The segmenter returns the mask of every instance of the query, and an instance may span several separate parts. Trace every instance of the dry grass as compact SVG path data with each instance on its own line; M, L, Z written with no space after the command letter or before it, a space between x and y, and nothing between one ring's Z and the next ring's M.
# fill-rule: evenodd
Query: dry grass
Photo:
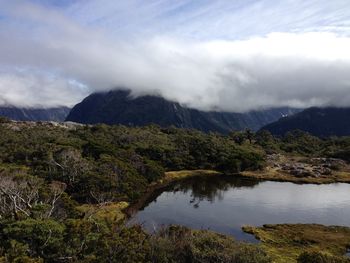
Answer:
M171 180L169 181L180 180L186 178L198 176L205 176L220 175L220 173L216 171L212 170L182 170L180 171L170 171L165 173L165 177L161 180L167 181Z
M302 183L306 183L323 184L339 182L346 183L350 183L350 173L346 172L336 172L332 175L320 177L298 177L277 171L268 167L263 171L245 171L241 173L241 176L258 179L262 180L279 181L289 182Z
M305 251L317 251L336 256L343 256L350 245L350 228L337 226L326 226L314 224L282 224L280 225L265 225L262 227L257 227L247 226L243 227L243 231L252 234L262 242L261 245L273 259L275 263L295 262L300 254Z
M316 177L309 176L301 177L297 177L287 172L279 170L281 169L273 166L270 162L263 170L257 171L245 171L241 173L242 176L261 180L282 181L300 183L307 183L322 184L333 183L337 182L350 183L350 172L349 165L343 168L339 171L333 170L331 175L324 175ZM287 156L281 155L279 160L274 162L278 164L289 163L303 163L306 171L312 171L312 165L308 163L308 159L306 157L296 156Z
M126 217L124 213L122 211L130 205L126 202L118 202L116 203L109 203L101 205L97 205L85 204L78 207L77 208L80 212L84 213L84 218L100 221L100 220L112 223L113 222L117 222L122 220Z

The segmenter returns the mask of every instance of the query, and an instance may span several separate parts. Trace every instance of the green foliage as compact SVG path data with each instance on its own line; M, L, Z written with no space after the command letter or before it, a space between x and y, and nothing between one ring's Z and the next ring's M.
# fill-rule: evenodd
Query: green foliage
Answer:
M8 117L0 116L0 123L7 123L11 122L10 119L6 118Z
M228 263L232 262L243 263L267 263L272 262L264 251L255 245L250 245L237 242L230 237L206 231L191 230L187 228L178 226L172 226L152 235L145 233L140 226L126 227L119 224L111 225L87 219L66 220L64 224L49 220L37 220L29 219L23 221L3 223L1 227L2 238L0 244L6 251L3 255L11 262L41 262L40 259L46 262L56 262L64 259L74 262L126 262L131 263L138 262L171 263L209 263L213 262Z
M342 257L333 256L325 254L318 252L303 252L298 258L298 263L349 263L350 261L349 259Z
M345 257L343 257L349 245L350 239L350 228L339 226L326 226L315 224L280 224L276 225L264 225L261 227L257 227L245 226L243 230L254 235L257 239L261 240L261 245L273 259L274 261L279 263L290 262L308 263L330 263L335 262L344 263L350 261L344 261Z
M254 245L250 245L242 243L236 242L233 238L208 231L203 231L191 230L185 227L177 226L171 226L161 231L151 239L151 262L172 262L185 263L189 262L198 263L228 263L232 262L239 263L268 263L272 261L270 259L263 250Z
M256 141L257 142L255 143L264 148L265 151L269 154L275 153L279 151L277 140L269 131L265 130L262 130L258 132L255 137Z
M330 157L339 158L340 158L348 162L350 162L350 137L333 137L325 141L324 154Z
M25 219L27 220L18 221L1 226L1 232L3 247L7 248L9 252L9 257L20 256L40 257L48 259L57 257L57 256L62 248L63 236L65 228L64 225L52 220L43 220Z
M319 152L322 148L322 140L305 132L297 130L296 130L292 132L287 132L285 136L282 139L281 149L286 152L307 155L317 152Z
M0 125L0 211L0 262L166 262L209 262L264 263L271 262L265 252L258 246L239 243L229 237L206 231L197 231L175 226L167 228L154 235L146 234L140 226L126 227L123 222L116 222L112 220L103 220L96 216L88 216L80 209L83 205L91 207L123 201L134 202L146 192L149 185L163 178L165 171L182 170L209 169L231 174L246 170L261 169L264 165L265 153L281 151L306 155L324 154L349 160L350 138L333 138L322 140L301 132L293 132L280 139L274 138L264 131L254 135L251 131L233 133L229 136L202 133L198 131L154 126L135 128L102 125L90 126L78 126L72 129L57 127L48 124L12 123Z
M188 169L214 169L229 173L233 173L248 169L256 169L262 166L263 160L262 154L254 148L247 145L238 145L228 137L216 134L205 134L197 131L172 128L165 129L155 126L151 126L139 128L127 128L123 126L115 126L99 125L88 127L82 127L78 126L74 129L67 129L46 125L18 123L15 129L0 124L0 131L2 135L0 139L0 165L14 165L25 167L28 174L41 178L48 184L52 181L64 182L67 186L66 192L76 201L82 203L114 202L124 200L133 201L139 198L146 190L149 183L159 180L164 176L164 171Z
M236 143L240 145L241 145L245 142L246 138L246 134L244 132L238 131L233 131L235 132L231 132L229 135L232 139Z
M309 133L298 130L287 132L282 138L274 137L270 132L263 130L258 132L255 136L256 144L262 147L267 154L276 153L280 152L294 155L305 156L329 157L338 158L342 159L350 163L350 137L336 137L320 138L310 135Z

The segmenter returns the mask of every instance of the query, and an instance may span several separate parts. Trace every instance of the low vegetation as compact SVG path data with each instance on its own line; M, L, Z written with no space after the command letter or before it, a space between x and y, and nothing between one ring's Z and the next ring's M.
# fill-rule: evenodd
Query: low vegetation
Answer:
M115 222L119 222L125 219L126 217L125 213L123 211L130 205L126 202L117 202L117 203L95 204L86 204L79 206L77 206L77 210L81 213L82 213L82 217L85 219L91 219L96 221L100 221L102 220L106 222L111 224Z
M126 227L124 223L125 215L123 211L130 204L134 203L147 193L149 186L197 175L203 172L197 169L216 170L223 172L237 172L247 169L257 169L263 166L264 159L262 153L252 147L238 145L228 137L216 134L206 134L196 131L171 128L165 129L155 126L136 128L100 125L94 126L70 125L62 125L46 123L16 123L3 120L0 126L0 261L9 262L212 262L216 256L218 262L228 262L233 257L238 258L243 256L241 249L258 249L239 245L232 241L237 251L229 251L221 242L226 238L213 234L205 237L216 249L211 246L200 248L200 237L206 233L193 233L189 230L181 230L185 235L174 243L164 235L151 236L143 231L140 226ZM187 249L177 256L180 245ZM165 172L173 170L189 170L181 172ZM215 172L205 172L209 174L218 174Z
M284 224L280 225L265 225L262 227L255 227L247 226L243 227L244 231L253 235L262 242L262 246L275 263L294 262L323 262L327 263L336 262L350 262L347 258L344 257L350 245L350 228L337 226L310 225L300 224Z
M216 176L220 175L220 172L212 170L183 170L179 171L172 171L166 172L164 177L161 179L160 183L169 181L170 182L174 180L179 180L191 177L200 176Z
M350 173L349 156L346 149L349 149L350 143L350 138L346 137L318 138L310 135L304 132L299 131L289 132L282 138L274 137L267 131L261 131L254 136L255 141L255 145L262 147L266 153L266 160L264 168L260 169L243 171L241 175L247 177L259 179L279 181L286 181L300 183L314 183L318 184L339 182L350 183Z
M276 181L285 181L299 183L310 183L319 184L341 182L346 183L350 183L350 165L343 160L332 158L317 158L294 156L290 156L279 154L272 154L267 156L266 166L262 170L248 171L244 171L240 174L245 177Z
M59 124L52 123L12 122L6 119L0 119L0 262L199 262L257 262L271 262L270 258L264 251L272 252L270 247L244 244L234 241L232 238L207 231L198 231L174 226L166 228L153 235L148 234L139 226L125 226L125 210L140 201L154 188L183 178L206 174L210 176L222 174L236 175L245 171L262 171L268 162L267 156L274 154L311 158L319 156L338 158L349 161L350 138L319 139L303 133L292 133L283 138L275 138L265 132L255 134L249 131L232 133L228 136L213 133L207 134L198 131L154 126L129 128L123 126ZM312 256L304 254L302 263ZM329 254L339 255L331 250Z

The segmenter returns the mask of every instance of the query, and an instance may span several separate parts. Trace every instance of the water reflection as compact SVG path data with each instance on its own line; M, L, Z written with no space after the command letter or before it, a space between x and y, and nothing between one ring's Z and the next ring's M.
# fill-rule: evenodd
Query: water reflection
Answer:
M251 188L257 185L260 182L253 180L249 180L241 178L234 178L233 176L229 176L222 175L219 181L217 177L208 176L199 178L191 178L187 180L177 183L171 187L168 191L174 194L178 192L184 194L188 194L191 198L189 201L190 204L193 204L193 208L198 208L202 201L206 201L212 203L223 200L226 192L230 189L235 188L249 187Z
M136 215L133 220L144 224L146 228L152 231L162 225L179 224L199 229L209 229L220 232L233 235L238 239L252 240L251 236L242 233L241 226L245 224L256 225L282 223L318 223L328 225L350 225L350 184L312 185L301 185L289 183L273 182L261 182L228 176L219 177L198 177L179 182L154 195Z

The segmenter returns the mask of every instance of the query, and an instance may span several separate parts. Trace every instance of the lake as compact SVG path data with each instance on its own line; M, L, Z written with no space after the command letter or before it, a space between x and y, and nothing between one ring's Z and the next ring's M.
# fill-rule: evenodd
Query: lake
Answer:
M195 229L208 229L222 233L232 235L239 240L254 241L253 236L241 232L241 227L246 224L257 226L265 224L292 223L317 223L327 225L339 225L350 226L350 184L337 183L324 185L306 184L295 184L286 182L254 181L233 176L206 176L191 178L177 182L154 195L131 219L131 223L141 223L149 231L154 231L165 225L174 224L184 225Z

